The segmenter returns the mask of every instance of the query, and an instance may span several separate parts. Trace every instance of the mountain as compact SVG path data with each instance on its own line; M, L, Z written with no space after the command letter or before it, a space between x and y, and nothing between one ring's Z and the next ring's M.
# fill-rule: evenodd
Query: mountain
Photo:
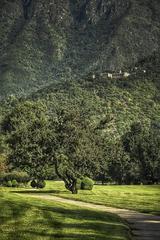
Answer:
M60 81L84 79L89 74L95 72L102 73L110 70L115 71L131 68L140 62L144 62L160 54L160 4L159 0L44 0L0 0L0 98L10 94L27 95L37 91ZM153 68L154 72L154 63Z

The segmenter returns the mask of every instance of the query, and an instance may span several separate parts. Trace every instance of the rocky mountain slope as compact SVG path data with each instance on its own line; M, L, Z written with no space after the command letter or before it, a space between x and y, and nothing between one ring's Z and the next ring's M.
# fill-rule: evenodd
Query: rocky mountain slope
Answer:
M160 45L160 4L159 0L44 0L0 0L0 97L11 94L26 94L34 92L58 81L62 81L70 79L77 79L82 78L89 73L96 71L100 73L110 70L118 71L121 69L127 69L144 60L150 58L154 55L159 53Z

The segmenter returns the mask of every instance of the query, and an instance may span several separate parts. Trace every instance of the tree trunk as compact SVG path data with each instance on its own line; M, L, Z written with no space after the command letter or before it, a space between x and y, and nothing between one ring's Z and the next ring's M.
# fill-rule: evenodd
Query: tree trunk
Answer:
M76 179L73 179L73 177L70 177L67 173L66 176L62 176L59 172L58 169L58 165L56 161L55 165L55 169L56 173L59 177L60 178L64 181L66 189L67 189L73 193L71 194L77 194L78 192L77 188L76 187Z
M72 194L77 194L78 192L77 188L76 187L76 181L73 181L72 185L72 189L71 190Z
M64 179L65 185L65 186L68 190L72 192L72 194L77 194L78 192L77 188L76 187L76 180L71 180L70 178L69 182L65 180Z

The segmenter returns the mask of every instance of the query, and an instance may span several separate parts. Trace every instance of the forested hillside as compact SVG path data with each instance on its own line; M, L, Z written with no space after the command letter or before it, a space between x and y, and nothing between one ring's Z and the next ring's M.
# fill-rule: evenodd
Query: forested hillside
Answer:
M98 180L121 184L136 183L158 183L160 174L160 80L160 44L160 2L156 0L113 0L109 1L101 0L45 0L35 0L19 1L1 0L0 5L0 139L0 172L16 170L22 170L28 173L31 178L47 178L55 174L64 181L67 188L73 192L75 191L75 183L81 177L88 176Z
M117 71L134 67L138 62L149 59L153 62L156 54L159 53L160 29L160 4L158 0L113 0L109 1L101 0L65 0L67 1L59 0L27 0L16 0L12 1L8 0L1 0L0 5L0 97L12 94L25 95L29 93L34 92L56 82L72 79L76 81L95 71L101 73L110 70Z
M26 171L32 176L47 178L49 171L52 177L55 174L53 165L58 156L66 156L70 159L57 160L61 171L60 178L65 179L66 167L68 168L67 178L68 180L68 173L72 180L84 174L98 180L120 183L156 183L159 181L160 161L159 147L160 141L159 137L160 125L160 112L159 91L154 82L141 77L141 80L129 78L116 80L112 79L101 82L97 79L85 79L83 82L71 81L56 84L25 98L18 99L12 96L4 101L1 108L1 150L2 156L8 158L10 166ZM6 144L12 149L11 153Z

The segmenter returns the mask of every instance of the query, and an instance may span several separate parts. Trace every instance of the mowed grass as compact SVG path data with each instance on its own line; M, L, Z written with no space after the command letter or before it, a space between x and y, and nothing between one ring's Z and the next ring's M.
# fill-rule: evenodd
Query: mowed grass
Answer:
M4 188L0 188L0 240L52 240L56 239L69 240L113 240L127 240L131 239L130 235L130 231L127 225L125 225L120 218L115 215L110 214L89 209L82 208L75 206L60 203L47 200L42 200L31 198L25 195L15 193L8 191L11 189ZM54 183L53 186L58 186L60 183ZM50 182L48 186L50 189Z
M64 183L59 181L47 181L47 185L44 192L48 192L50 194L55 194L64 198L79 200L86 202L88 202L121 208L136 210L140 212L151 213L156 215L160 215L160 185L139 185L119 186L115 186L117 185L112 186L104 185L106 186L99 185L95 185L92 191L79 191L78 195L73 195L68 191L64 188Z
M83 239L84 240L117 240L127 240L131 239L129 228L118 216L111 214L88 209L47 200L43 200L29 197L30 192L60 196L60 197L84 201L103 205L136 210L142 212L151 213L160 215L160 186L107 186L95 185L92 191L79 191L78 195L73 195L65 189L63 181L47 181L46 188L41 190L34 190L30 188L19 188L15 189L11 188L0 188L0 240L46 240L50 239L79 240Z

